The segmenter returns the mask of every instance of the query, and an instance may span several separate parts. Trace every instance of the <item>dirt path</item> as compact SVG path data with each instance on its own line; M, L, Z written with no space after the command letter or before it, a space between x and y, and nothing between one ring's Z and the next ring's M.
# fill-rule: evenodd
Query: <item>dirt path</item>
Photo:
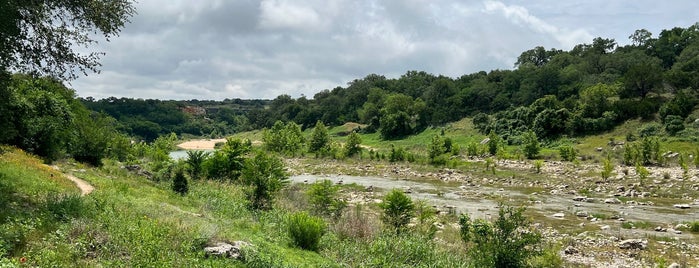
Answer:
M76 177L70 174L64 173L63 174L64 176L76 184L76 186L80 189L81 193L81 196L84 196L90 194L94 189L95 188L86 181ZM59 167L54 165L50 167L54 169L55 170L60 171Z

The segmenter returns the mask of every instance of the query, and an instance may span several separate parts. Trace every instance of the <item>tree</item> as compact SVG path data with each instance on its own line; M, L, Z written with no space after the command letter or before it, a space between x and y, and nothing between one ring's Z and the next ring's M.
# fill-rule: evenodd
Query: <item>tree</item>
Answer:
M622 93L627 97L637 96L643 99L650 93L657 89L657 88L662 82L662 68L658 63L646 62L631 67L624 75L624 82L626 90Z
M88 71L98 72L100 52L92 52L88 54L83 54L73 49L97 43L93 38L95 34L102 35L107 39L117 35L123 27L135 13L134 2L127 0L100 0L66 1L40 0L36 1L10 0L0 2L0 70L6 70L10 69L57 77L67 79L77 78L76 70L84 74Z
M409 197L401 191L397 189L394 189L386 195L380 206L383 210L382 221L393 229L396 233L400 233L403 228L407 225L414 214L414 205L410 197Z
M347 205L348 203L338 197L338 193L340 189L339 186L333 184L332 181L326 179L312 184L307 193L309 198L309 202L312 206L314 211L317 215L322 215L337 218L341 216L343 210Z
M172 190L177 193L183 196L188 193L188 182L182 171L183 170L177 170L174 177L172 186Z
M628 39L632 40L632 44L639 47L646 48L649 46L652 39L652 33L645 29L639 29L634 32L634 34L630 35Z
M187 158L185 161L188 167L188 171L192 179L198 179L202 172L203 168L203 164L209 156L209 152L194 150L188 150L187 153Z
M312 134L311 139L309 143L309 152L316 153L317 155L329 150L329 145L330 139L328 134L328 130L322 122L323 121L317 121Z
M533 159L537 157L539 153L540 149L540 144L536 135L533 131L526 131L522 136L522 147L524 155L529 159Z
M288 183L288 176L285 171L281 159L259 151L253 158L246 159L242 174L242 183L249 187L246 191L251 207L256 210L263 210L270 209L276 193L280 191L283 186Z
M541 234L535 230L529 229L529 223L523 215L525 208L516 208L501 205L499 211L499 217L495 222L491 223L483 219L471 220L468 215L462 214L459 221L461 227L460 234L463 241L470 244L473 244L473 248L469 251L475 263L475 267L526 267L526 262L528 258L536 256L540 254L540 245L542 241Z
M348 137L344 147L345 153L346 156L349 157L353 156L361 152L361 146L360 146L362 141L360 136L356 132L352 132Z

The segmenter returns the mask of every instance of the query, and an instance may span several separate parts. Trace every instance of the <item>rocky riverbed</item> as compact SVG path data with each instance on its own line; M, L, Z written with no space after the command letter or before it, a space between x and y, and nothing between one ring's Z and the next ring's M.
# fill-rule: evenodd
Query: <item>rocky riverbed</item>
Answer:
M674 263L686 267L694 267L699 264L699 234L690 232L688 223L699 220L699 179L696 168L686 173L678 167L649 167L650 174L645 181L640 181L633 167L616 166L612 177L604 181L599 174L600 165L567 163L552 161L544 162L538 174L529 161L498 161L495 174L484 170L483 159L469 159L467 167L455 169L444 168L440 169L382 162L361 162L353 163L307 159L290 159L286 161L294 183L309 183L321 179L329 179L337 183L362 185L366 190L349 193L350 202L380 202L380 195L373 192L396 188L402 189L414 198L427 200L442 212L468 213L474 217L489 218L497 216L498 204L502 202L513 205L524 205L528 207L528 213L547 239L561 246L561 255L568 263L591 267L652 267L658 264L670 265Z

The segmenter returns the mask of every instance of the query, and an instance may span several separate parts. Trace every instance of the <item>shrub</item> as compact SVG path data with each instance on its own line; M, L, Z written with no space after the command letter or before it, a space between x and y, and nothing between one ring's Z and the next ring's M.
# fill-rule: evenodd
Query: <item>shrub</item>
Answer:
M536 173L540 173L541 171L541 169L543 165L543 161L541 160L535 160L534 163L535 171Z
M541 235L536 231L529 228L529 223L522 214L526 208L515 208L508 206L501 205L499 211L499 217L495 222L491 223L483 219L471 220L467 214L462 214L459 221L461 227L460 232L462 240L472 246L469 252L475 267L525 267L527 259L537 256L541 254L540 247L542 240Z
M695 233L699 233L699 221L695 221L690 224L690 229L689 227L690 232Z
M288 176L284 170L283 162L278 158L273 156L269 156L262 152L258 152L254 157L246 160L242 173L242 182L249 187L246 193L253 209L269 209L276 193L288 182Z
M176 170L172 185L172 190L177 193L184 196L184 195L188 193L188 182L183 173L181 170Z
M491 131L489 135L489 140L487 144L488 146L488 151L491 155L495 155L497 152L499 147L502 146L502 139L493 131Z
M536 135L533 131L528 131L524 133L522 137L523 141L523 145L522 150L525 156L529 159L533 159L537 157L539 153L540 149L540 144Z
M352 132L348 137L344 147L345 155L345 156L350 157L355 155L361 152L361 148L360 145L362 141L360 136L356 132Z
M614 167L611 160L610 156L608 156L603 162L603 169L601 173L601 175L604 181L606 181L611 175L613 171Z
M403 228L408 224L414 213L414 205L410 197L409 197L400 190L394 189L386 195L380 206L383 210L382 222L394 229L396 233L400 233Z
M675 115L668 115L665 119L665 124L664 126L667 133L673 136L678 132L685 129L683 118L679 116Z
M185 161L188 167L188 171L191 179L198 179L202 172L203 168L203 164L209 156L209 153L204 151L191 150L187 152L187 158Z
M389 161L392 162L404 161L407 160L407 156L408 154L405 149L401 147L397 147L397 149L392 143L391 145L391 151L389 157Z
M339 186L333 185L332 181L326 179L315 183L311 186L307 193L309 197L309 201L312 206L315 214L333 217L338 217L342 214L342 210L347 206L346 202L338 197Z
M575 160L578 154L577 150L572 146L570 145L564 145L559 147L559 154L564 161L571 161Z
M307 250L317 251L319 247L320 238L326 233L326 225L322 218L312 216L305 212L298 212L291 215L288 220L288 234L295 246Z
M325 154L329 151L330 141L328 131L322 121L317 121L312 134L311 139L309 143L309 152L316 153L317 156Z

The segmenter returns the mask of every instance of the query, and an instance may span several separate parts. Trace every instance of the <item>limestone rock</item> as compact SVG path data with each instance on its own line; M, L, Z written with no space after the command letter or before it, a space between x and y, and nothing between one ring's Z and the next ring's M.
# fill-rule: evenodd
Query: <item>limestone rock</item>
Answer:
M553 217L558 218L564 218L564 213L556 213L552 215Z
M681 209L688 209L692 207L688 204L675 204L673 207Z
M619 199L615 198L608 198L604 200L604 203L609 204L619 204L622 202Z
M619 248L622 249L639 249L643 250L647 248L648 241L647 240L637 239L627 239L620 242L619 243Z
M221 242L216 243L212 246L206 247L204 249L206 256L217 256L237 259L241 257L241 249L252 245L248 243L243 241L236 241L232 244Z

